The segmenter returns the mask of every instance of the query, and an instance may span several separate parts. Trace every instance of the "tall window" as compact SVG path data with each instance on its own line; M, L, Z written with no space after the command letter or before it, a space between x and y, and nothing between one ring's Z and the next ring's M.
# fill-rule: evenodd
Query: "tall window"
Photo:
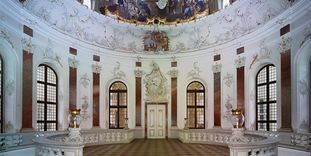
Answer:
M3 105L3 98L4 100L3 95L3 65L2 58L0 55L0 132L3 133L4 116Z
M57 100L58 94L57 90L58 84L57 76L54 70L50 67L46 65L41 65L38 67L37 74L37 127L38 131L56 131L57 129Z
M110 86L109 91L109 128L114 129L120 129L125 127L125 121L127 117L127 88L125 84L119 81L116 81Z
M277 131L277 94L276 85L277 87L276 78L276 68L272 65L268 65L259 70L259 71L256 78L256 114L256 129L260 131Z
M189 128L204 129L205 127L205 89L203 85L199 82L198 81L194 81L189 84L187 88L187 110L188 126Z

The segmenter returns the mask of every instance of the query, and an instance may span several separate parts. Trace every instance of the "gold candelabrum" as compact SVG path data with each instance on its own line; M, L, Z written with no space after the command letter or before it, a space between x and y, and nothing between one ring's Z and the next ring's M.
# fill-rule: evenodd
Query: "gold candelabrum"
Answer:
M233 127L234 128L242 128L244 127L244 123L245 119L241 109L232 109L231 112L232 115L231 120Z
M73 109L75 110L70 110L69 119L69 128L79 128L81 123L81 119L80 112L82 110L78 109Z

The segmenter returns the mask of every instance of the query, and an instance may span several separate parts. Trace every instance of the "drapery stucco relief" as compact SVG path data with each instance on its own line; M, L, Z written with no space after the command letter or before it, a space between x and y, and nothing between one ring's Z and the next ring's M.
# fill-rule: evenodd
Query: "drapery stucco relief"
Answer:
M152 62L152 71L148 74L146 75L145 79L146 95L146 102L157 103L167 102L167 79L165 78L160 70L159 66L154 62Z

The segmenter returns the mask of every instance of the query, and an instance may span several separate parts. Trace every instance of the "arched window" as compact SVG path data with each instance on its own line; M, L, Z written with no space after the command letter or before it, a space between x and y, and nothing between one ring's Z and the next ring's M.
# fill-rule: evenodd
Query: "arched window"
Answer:
M188 126L189 128L204 129L205 127L205 89L203 85L199 82L198 81L194 81L189 84L187 88L187 110Z
M3 133L4 117L3 99L4 101L3 92L3 81L4 83L3 78L3 63L1 55L0 57L0 132Z
M277 89L276 76L276 70L275 66L270 64L260 69L256 77L256 129L260 131L277 131L277 92L276 87Z
M114 129L120 129L125 127L125 121L127 117L127 89L126 85L123 82L117 81L110 86L109 91L109 128Z
M37 127L38 131L56 131L57 129L57 114L58 94L58 83L57 76L54 70L50 67L46 65L41 64L38 68L37 73Z

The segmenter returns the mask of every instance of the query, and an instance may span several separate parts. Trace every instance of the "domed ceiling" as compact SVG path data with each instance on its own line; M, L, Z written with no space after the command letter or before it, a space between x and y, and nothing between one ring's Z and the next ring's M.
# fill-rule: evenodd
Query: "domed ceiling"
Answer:
M184 14L180 14L181 16L174 15L174 11L171 11L171 14L164 14L152 15L153 19L157 19L162 20L164 15L169 15L164 17L169 23L169 19L175 21L187 20L187 22L181 22L168 25L157 23L153 23L149 25L145 24L139 24L132 22L128 23L120 20L121 14L114 17L103 15L87 8L75 0L25 0L24 7L32 14L51 27L62 33L72 37L86 42L99 48L108 49L118 52L134 53L155 54L182 53L195 51L213 47L231 41L254 31L290 7L290 2L287 0L240 0L222 10L210 15L197 18L193 12L191 16L184 17ZM128 15L128 13L124 13L124 19L133 20L134 17ZM136 16L134 20L139 20ZM207 11L203 9L202 13Z

